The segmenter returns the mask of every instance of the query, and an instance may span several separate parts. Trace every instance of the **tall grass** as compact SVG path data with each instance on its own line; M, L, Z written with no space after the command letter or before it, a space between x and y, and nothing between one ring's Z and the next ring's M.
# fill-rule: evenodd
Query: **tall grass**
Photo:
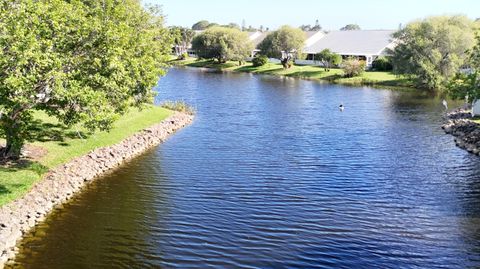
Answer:
M184 113L191 115L195 114L195 108L191 106L184 101L173 101L167 100L169 101L164 101L160 106L167 109Z

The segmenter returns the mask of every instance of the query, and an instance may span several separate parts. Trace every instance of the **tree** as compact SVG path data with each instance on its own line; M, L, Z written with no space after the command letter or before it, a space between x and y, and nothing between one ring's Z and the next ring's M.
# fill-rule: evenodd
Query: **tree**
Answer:
M309 25L301 25L299 28L303 31L311 31L312 27L312 26L308 24Z
M192 25L192 30L203 30L207 29L210 25L210 21L209 23L207 20L202 20Z
M241 30L241 27L236 23L230 23L227 25L221 26L223 27L232 28L236 29Z
M188 52L187 51L188 47L192 40L195 35L195 32L191 29L179 26L174 26L170 28L170 34L172 35L174 44L175 46L175 51L176 55L181 55Z
M380 56L372 62L372 68L377 71L391 71L393 68L391 61L391 58L386 56Z
M252 60L252 64L255 68L256 67L262 66L267 64L269 60L267 56L263 55L261 55L257 54Z
M322 28L320 24L319 25L319 21L318 18L315 22L315 24L311 29L311 31L318 31L322 30Z
M472 48L474 41L473 25L471 20L464 16L440 16L438 17L431 17L410 23L402 29L394 33L393 37L398 40L398 44L395 49L392 58L392 62L395 73L405 75L412 79L418 87L434 90L443 90L448 82L455 74L464 63L467 56L466 51Z
M304 44L306 37L304 32L299 29L288 26L282 26L281 28L268 34L264 40L259 44L259 48L263 54L269 57L274 58L280 59L284 68L288 68L294 56L301 54Z
M343 69L345 77L353 77L361 75L365 70L365 61L362 61L354 57L349 58L343 62Z
M332 52L328 49L325 49L315 55L315 58L321 61L325 69L325 71L330 71L331 66L337 66L341 64L342 60L342 59L341 55Z
M154 101L152 88L157 82L159 76L165 73L165 62L171 49L172 41L168 30L163 27L163 18L156 8L144 9L137 0L124 0L121 4L114 0L95 1L35 0L24 0L20 1L0 0L0 127L6 140L6 147L0 150L4 158L19 158L34 117L34 111L41 110L67 125L81 124L90 130L108 130L118 116L126 112L129 107Z
M299 28L303 31L320 31L322 28L319 23L318 19L317 19L314 26L309 25L311 24L305 25L301 25Z
M241 62L247 57L249 56L253 48L253 46L246 33L234 28L216 27L209 28L195 37L192 42L192 49L196 50L198 56L203 58L212 59L217 59L218 63L223 63L229 60L233 60Z
M465 67L465 71L457 73L450 81L448 87L448 92L451 97L455 99L465 99L468 101L480 100L480 36L476 36L476 44L473 49L469 53Z
M347 24L347 25L339 29L342 31L358 30L361 30L360 26L356 24Z

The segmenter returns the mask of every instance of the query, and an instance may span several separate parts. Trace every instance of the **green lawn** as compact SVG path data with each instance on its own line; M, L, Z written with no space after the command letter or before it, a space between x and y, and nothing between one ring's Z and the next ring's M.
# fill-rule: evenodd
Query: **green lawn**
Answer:
M38 146L47 150L47 154L37 161L16 165L7 168L0 166L0 206L14 199L19 197L29 190L34 183L41 179L43 174L47 171L76 157L83 155L96 148L115 144L141 130L157 123L171 115L172 111L160 107L150 106L142 110L134 109L127 114L121 117L115 124L113 129L109 132L98 132L90 135L85 133L80 129L80 135L74 127L70 129L60 124L54 119L41 112L36 113L36 119L34 128L32 128L31 137L38 141L31 142L31 145Z
M412 84L408 79L400 77L389 72L384 72L370 71L364 72L361 76L350 78L344 78L342 69L330 69L330 71L325 71L322 67L310 66L305 66L295 65L289 69L285 69L279 64L269 63L260 67L253 67L251 63L240 66L238 66L238 62L229 62L222 64L215 63L214 61L208 60L198 60L194 58L188 58L188 59L181 61L171 59L171 63L174 65L197 67L211 68L224 71L249 72L249 73L275 75L293 77L307 79L328 81L333 83L337 83L351 85L363 85L387 87L398 88L411 88Z

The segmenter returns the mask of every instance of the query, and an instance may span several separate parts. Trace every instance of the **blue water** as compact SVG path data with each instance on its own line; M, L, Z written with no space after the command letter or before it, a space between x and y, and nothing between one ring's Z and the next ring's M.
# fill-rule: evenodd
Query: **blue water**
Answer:
M440 128L442 108L440 101L424 94L325 84L309 81L245 74L207 72L201 69L172 69L159 83L157 103L169 99L186 101L196 107L197 113L194 123L171 137L166 142L96 182L70 203L57 210L22 242L16 265L27 268L480 268L480 159L455 147L452 137L444 134ZM342 113L337 107L342 101L346 108Z

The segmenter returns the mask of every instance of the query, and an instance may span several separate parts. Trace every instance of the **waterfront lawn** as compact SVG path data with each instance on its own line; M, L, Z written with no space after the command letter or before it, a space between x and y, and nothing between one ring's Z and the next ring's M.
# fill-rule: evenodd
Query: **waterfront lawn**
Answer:
M141 110L133 109L117 121L110 132L97 132L93 134L88 134L84 129L68 128L54 119L41 112L35 114L36 121L34 126L31 130L31 135L36 141L32 141L28 144L39 151L46 151L46 154L36 160L23 161L18 164L11 165L10 167L0 166L0 206L19 197L29 190L34 183L41 179L42 175L50 169L67 162L72 159L83 155L96 148L115 144L141 130L157 123L171 115L172 111L156 106L149 106Z
M288 69L284 69L281 64L277 64L269 63L263 66L255 67L250 63L240 66L239 67L238 62L230 61L226 63L219 64L212 60L199 60L195 58L189 58L185 60L171 60L171 64L176 65L195 67L200 67L216 69L222 71L227 71L246 72L258 74L276 75L283 76L307 79L320 80L328 81L334 83L353 85L362 85L377 86L399 88L406 88L413 87L412 83L407 79L396 75L390 72L368 71L357 77L347 78L343 77L343 71L340 69L331 69L325 72L324 68L315 66L305 66L295 65Z

